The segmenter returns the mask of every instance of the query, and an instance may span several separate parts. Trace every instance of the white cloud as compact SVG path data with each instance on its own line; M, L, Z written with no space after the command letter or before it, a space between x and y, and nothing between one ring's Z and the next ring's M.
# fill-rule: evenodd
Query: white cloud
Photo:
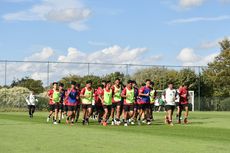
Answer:
M194 50L195 49L189 48L183 48L178 55L177 58L181 63L182 61L183 66L204 66L208 64L210 62L212 62L219 53L213 53L209 55L205 56L201 56L197 54Z
M230 16L228 15L222 15L224 16L210 17L194 17L190 18L178 19L173 20L168 22L168 24L178 24L187 23L198 22L213 21L217 21L230 20Z
M53 49L49 47L47 47L43 48L40 52L34 53L34 54L30 56L25 58L26 61L30 60L33 61L33 60L38 61L42 61L47 60L54 55L54 53Z
M183 8L188 8L200 6L207 0L179 0L179 6Z
M85 21L88 19L91 14L91 10L85 7L80 1L81 0L64 0L66 1L60 0L41 0L43 1L38 4L33 5L30 9L29 9L16 12L10 13L3 15L3 19L9 21L38 21L52 21L56 22L65 23L71 28L78 31L86 30L87 26L85 25Z
M117 45L116 45L94 52L88 54L78 50L75 48L69 48L66 56L62 55L63 56L59 56L58 61L63 62L72 62L76 61L81 62L88 62L107 63L136 63L140 62L141 57L143 57L143 55L147 50L147 48L136 48L130 49L129 47L123 48Z
M201 57L195 54L194 50L191 48L183 48L180 52L178 56L177 55L177 59L183 62L184 63L188 63L195 62L201 59Z
M91 52L87 52L81 51L73 47L69 47L65 53L61 55L56 55L54 50L50 47L46 47L28 57L24 58L25 62L15 63L8 63L7 70L8 68L7 76L7 80L9 84L13 79L22 78L20 77L28 76L34 79L42 80L46 86L48 76L47 71L49 68L49 82L56 81L65 76L71 74L84 75L88 74L88 63L96 63L94 64L90 64L89 70L89 74L99 75L100 76L113 72L117 71L125 73L127 69L126 65L118 65L121 64L142 64L144 58L147 64L153 64L157 62L162 59L162 55L157 55L149 56L146 54L148 50L147 48L138 48L122 47L118 45L114 45L97 51ZM60 63L49 63L49 65L45 62L51 59ZM139 67L133 67L129 69L130 74ZM43 61L38 63L29 61ZM100 64L102 63L108 63L106 64ZM115 65L112 64L115 63Z
M215 48L219 46L219 42L220 42L225 38L218 38L218 39L211 41L202 42L199 46L198 48L203 49L208 49ZM224 37L230 39L230 35L229 37Z

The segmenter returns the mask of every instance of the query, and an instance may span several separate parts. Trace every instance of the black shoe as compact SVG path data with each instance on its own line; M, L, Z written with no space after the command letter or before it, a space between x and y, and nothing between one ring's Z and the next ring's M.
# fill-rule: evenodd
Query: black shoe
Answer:
M58 123L61 123L61 120L59 120Z
M85 125L85 120L84 121L83 119L82 124Z

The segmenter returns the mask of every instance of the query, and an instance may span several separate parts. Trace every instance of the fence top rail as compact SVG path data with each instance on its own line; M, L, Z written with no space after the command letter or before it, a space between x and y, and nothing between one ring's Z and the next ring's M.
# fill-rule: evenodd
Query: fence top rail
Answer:
M77 64L94 65L114 65L131 66L140 66L155 67L159 67L164 68L171 67L188 68L204 68L208 66L203 66L199 65L195 66L189 66L173 65L162 65L146 64L140 64L124 63L110 63L100 62L102 63L96 62L68 62L52 61L38 61L22 60L0 60L0 63L36 63L53 64Z

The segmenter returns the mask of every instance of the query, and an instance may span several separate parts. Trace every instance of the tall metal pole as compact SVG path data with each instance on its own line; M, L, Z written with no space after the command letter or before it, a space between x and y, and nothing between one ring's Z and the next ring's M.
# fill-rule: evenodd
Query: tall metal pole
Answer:
M49 65L49 60L47 63L47 88L49 85L49 70L50 72L49 68L50 70Z
M5 81L4 83L5 87L5 94L4 99L6 100L4 100L6 104L7 100L6 91L7 93L6 89L7 91L6 85L7 87L7 60L5 60L5 75L4 73L5 77L4 80L5 78L4 82Z
M126 76L130 75L129 74L129 64L126 64Z
M7 60L5 60L5 71L4 78L5 76L4 80L4 84L6 88L7 82Z
M90 73L90 63L87 64L88 68L86 69L88 69L88 73L87 73L89 77Z
M201 86L200 88L201 84L201 78L200 67L198 67L199 78L199 82L197 83L199 83L198 88L198 97L199 109L201 112L201 96L200 98L201 94Z

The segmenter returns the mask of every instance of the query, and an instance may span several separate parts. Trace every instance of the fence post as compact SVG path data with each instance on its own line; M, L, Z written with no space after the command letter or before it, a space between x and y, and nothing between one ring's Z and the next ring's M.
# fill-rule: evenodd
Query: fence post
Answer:
M49 83L49 60L47 63L47 87L50 86Z
M7 100L6 92L7 88L6 89L7 85L7 60L5 60L5 70L4 74L5 72L4 77L4 82L5 90L4 99L6 100L4 100L6 104Z
M130 75L129 74L129 64L126 64L126 76Z
M88 69L87 67L88 73L87 73L89 77L90 73L90 63L87 63Z
M201 84L201 77L200 68L201 68L199 65L198 70L199 75L198 86L198 99L199 107L199 111L201 111L201 96L200 98L201 94L201 86L200 88Z

